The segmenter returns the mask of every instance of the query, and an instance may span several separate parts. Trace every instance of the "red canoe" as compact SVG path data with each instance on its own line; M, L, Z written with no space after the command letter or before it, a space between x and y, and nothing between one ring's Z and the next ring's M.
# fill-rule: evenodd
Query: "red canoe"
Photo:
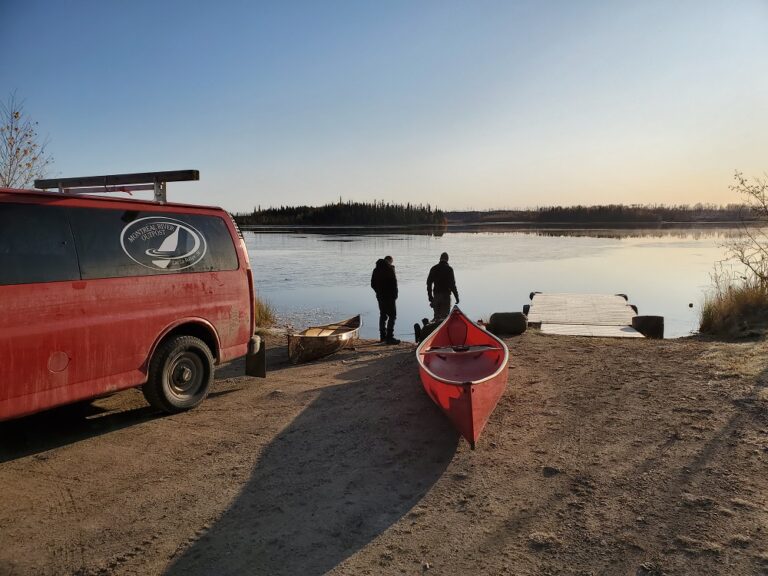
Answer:
M501 340L472 322L455 306L447 319L418 346L416 354L423 386L427 393L449 418L454 426L473 448L505 388L508 376L509 350Z

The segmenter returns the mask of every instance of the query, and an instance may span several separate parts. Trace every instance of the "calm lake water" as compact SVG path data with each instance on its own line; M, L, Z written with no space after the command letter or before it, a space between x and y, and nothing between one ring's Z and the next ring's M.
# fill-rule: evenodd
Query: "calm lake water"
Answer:
M450 232L440 235L397 233L317 233L248 231L244 233L254 270L258 294L276 309L280 324L299 328L362 314L361 337L378 338L378 308L369 281L376 259L392 254L399 283L398 315L395 331L398 338L413 340L413 323L431 315L425 284L428 270L446 250L456 275L462 310L475 320L489 317L492 312L519 311L529 302L529 292L625 293L642 314L665 316L665 337L671 338L689 335L697 330L699 311L716 262L725 258L724 242L739 232L732 228L660 230L551 230Z

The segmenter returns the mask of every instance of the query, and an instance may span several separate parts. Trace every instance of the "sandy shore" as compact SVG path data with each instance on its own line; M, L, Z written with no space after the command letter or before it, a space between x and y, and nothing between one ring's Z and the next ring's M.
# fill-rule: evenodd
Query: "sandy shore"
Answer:
M287 364L284 343L272 337L267 381L243 377L241 362L222 368L210 399L193 412L163 418L151 411L135 389L97 401L89 408L67 408L0 425L0 574L184 574L342 575L379 574L623 574L768 574L768 342L719 343L693 339L668 341L595 339L547 336L531 331L507 340L512 354L509 385L474 452L458 437L421 389L412 344L387 347L368 342L320 362L294 367Z

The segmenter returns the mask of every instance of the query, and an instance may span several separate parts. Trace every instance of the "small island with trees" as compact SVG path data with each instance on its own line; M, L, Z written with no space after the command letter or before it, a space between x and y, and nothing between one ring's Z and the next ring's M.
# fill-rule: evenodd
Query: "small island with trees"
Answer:
M235 213L234 217L239 226L275 225L301 226L433 226L446 224L445 213L426 204L398 204L381 201L366 202L340 201L336 203L326 204L318 207L306 206L268 208L262 210L259 206L251 213Z

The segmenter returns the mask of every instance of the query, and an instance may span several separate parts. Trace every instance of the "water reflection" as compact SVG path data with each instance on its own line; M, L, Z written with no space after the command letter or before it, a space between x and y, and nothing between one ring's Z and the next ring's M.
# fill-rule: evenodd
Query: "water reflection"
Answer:
M548 236L579 236L601 238L671 237L701 239L710 238L729 239L741 236L743 228L741 224L724 225L720 223L712 224L660 223L654 226L632 224L604 226L587 225L575 227L571 224L547 224L515 222L448 224L438 226L316 226L312 227L267 225L261 226L246 226L242 229L254 233L283 233L346 237L342 239L330 239L326 241L349 241L367 236L399 234L441 236L447 233L463 232L480 234L485 233L518 233Z
M241 230L257 233L280 233L311 234L341 236L361 236L379 234L393 234L398 233L412 235L420 235L441 236L450 230L447 224L441 225L397 226L311 226L265 225L242 226Z
M554 230L553 229L529 231L538 235L547 236L579 236L599 238L674 238L698 240L708 239L727 240L739 237L743 234L738 228L684 229L644 229L608 229Z
M369 282L375 260L388 254L394 257L400 290L396 331L399 338L412 338L413 323L431 314L426 295L426 275L443 250L448 252L456 274L462 309L475 319L486 318L495 311L521 311L531 291L554 292L626 293L642 314L665 315L667 337L685 336L697 328L699 309L715 263L725 257L724 243L740 234L738 227L602 229L593 228L571 229L501 229L485 226L438 235L405 233L384 229L317 231L245 232L260 295L273 303L282 321L299 328L361 313L363 318L362 336L377 337L377 307Z

